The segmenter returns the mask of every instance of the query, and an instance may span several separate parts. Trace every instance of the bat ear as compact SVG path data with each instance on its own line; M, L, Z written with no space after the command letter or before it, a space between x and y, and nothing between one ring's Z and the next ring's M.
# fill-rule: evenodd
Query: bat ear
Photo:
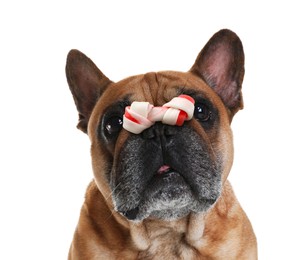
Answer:
M219 95L225 105L231 111L231 118L238 110L243 108L243 102L241 89L244 75L244 53L241 41L235 33L229 30L225 29L215 33L199 54L194 64L189 71L200 77Z
M67 58L66 67L66 74L67 80L75 102L79 115L79 121L77 127L84 132L87 133L87 127L90 116L93 109L97 101L103 92L111 82L97 67L90 59L78 50L71 50L68 54Z

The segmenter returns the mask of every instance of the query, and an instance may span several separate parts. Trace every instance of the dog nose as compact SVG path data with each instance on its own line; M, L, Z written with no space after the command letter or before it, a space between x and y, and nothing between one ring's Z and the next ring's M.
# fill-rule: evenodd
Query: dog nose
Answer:
M144 139L158 139L158 138L162 139L163 137L166 138L172 137L176 132L178 126L172 126L160 123L161 122L157 122L151 127L147 129L142 132L142 135Z

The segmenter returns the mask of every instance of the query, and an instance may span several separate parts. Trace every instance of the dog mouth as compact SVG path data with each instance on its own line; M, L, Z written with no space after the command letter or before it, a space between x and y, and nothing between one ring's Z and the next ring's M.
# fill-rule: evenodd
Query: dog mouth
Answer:
M156 172L151 179L149 183L148 187L151 187L151 190L154 190L153 187L157 187L158 190L160 186L164 186L161 188L164 188L172 186L172 184L179 185L187 185L187 184L181 173L180 173L169 165L162 165Z
M141 200L138 206L129 210L120 212L123 215L130 220L139 220L147 217L148 216L153 216L158 217L159 214L161 214L161 219L163 214L167 216L163 218L177 217L175 212L182 212L182 209L186 209L188 205L192 203L193 194L189 186L186 181L179 172L167 164L163 164L163 165L159 167L147 185Z
M156 175L154 176L158 176L172 172L175 172L173 168L172 168L168 165L163 165L156 171Z
M180 129L174 137L169 139L169 143L159 143L163 137L147 141L140 136L132 136L125 144L116 163L117 168L114 168L112 174L113 181L112 182L113 198L115 210L130 220L137 221L141 221L148 218L155 219L169 220L182 218L192 212L204 212L210 208L215 202L221 193L221 172L214 160L206 144L202 142L200 137L188 127Z

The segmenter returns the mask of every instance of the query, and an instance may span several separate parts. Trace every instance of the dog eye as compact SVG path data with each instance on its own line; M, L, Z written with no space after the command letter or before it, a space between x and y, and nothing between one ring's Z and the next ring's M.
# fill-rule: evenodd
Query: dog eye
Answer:
M119 133L121 131L123 122L122 118L118 116L113 116L108 119L105 124L105 131L108 135L112 136Z
M209 120L211 115L211 111L209 110L207 106L201 103L197 103L195 106L194 114L195 118L196 118L200 121L204 122Z

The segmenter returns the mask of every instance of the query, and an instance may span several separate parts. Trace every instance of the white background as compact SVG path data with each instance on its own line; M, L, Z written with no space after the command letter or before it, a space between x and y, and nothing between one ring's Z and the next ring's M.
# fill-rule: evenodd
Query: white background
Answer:
M12 1L0 2L0 154L0 259L66 259L87 184L92 178L89 153L89 141L86 135L76 129L77 113L65 79L65 61L67 52L72 48L77 48L87 54L110 79L117 81L130 75L159 70L172 70L187 71L208 39L219 29L228 28L236 32L242 40L246 56L246 73L243 86L245 109L237 114L232 124L235 142L235 161L230 177L238 198L251 220L258 239L259 259L269 260L286 259L303 259L302 241L303 223L302 199L303 195L302 184L303 178L302 159L302 88L303 30L302 5L295 1L87 1Z

